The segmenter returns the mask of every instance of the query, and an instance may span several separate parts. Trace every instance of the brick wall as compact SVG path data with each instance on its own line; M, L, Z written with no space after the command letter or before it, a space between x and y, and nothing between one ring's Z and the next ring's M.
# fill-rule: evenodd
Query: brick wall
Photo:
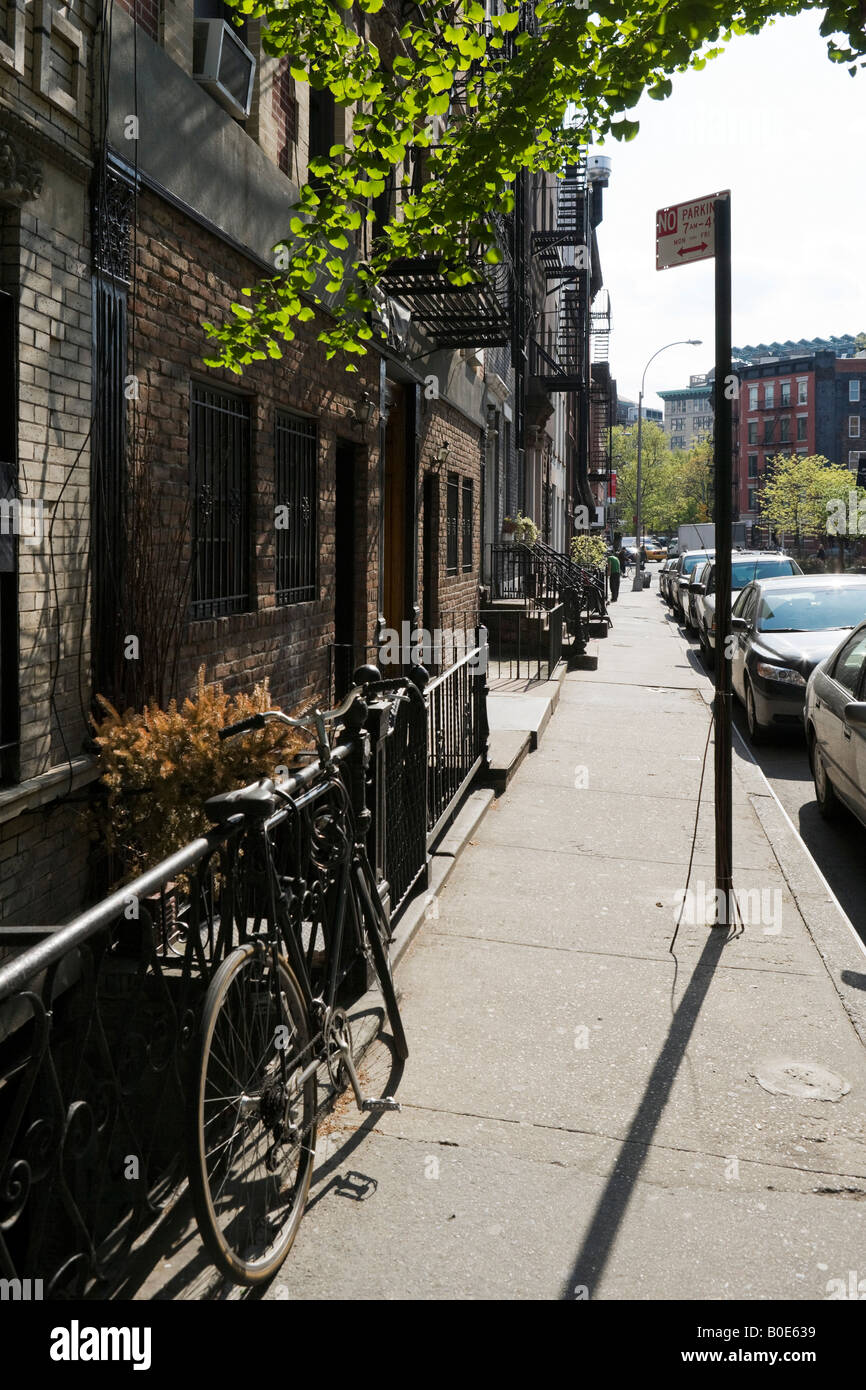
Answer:
M121 6L135 21L138 25L149 37L158 42L160 38L160 0L118 0Z
M55 802L0 825L0 882L2 889L0 900L0 917L5 925L50 925L65 920L84 902L87 883L89 841L80 820L81 806Z
M421 423L420 451L422 480L419 489L418 565L419 581L419 602L423 613L424 541L424 493L423 477L429 475L438 481L439 535L438 579L440 620L451 614L460 622L464 613L472 613L477 609L481 554L481 466L482 432L453 407L441 399L435 402L428 402ZM456 475L459 480L461 532L458 536L458 566L456 575L447 575L447 484L449 475ZM463 478L471 479L473 487L472 547L472 569L463 571L462 540ZM445 463L439 468L432 462L444 443L450 445Z
M378 569L378 450L371 426L366 446L351 422L352 409L363 388L378 398L378 358L363 358L358 374L347 374L342 365L327 362L316 338L324 320L300 324L281 361L252 364L241 378L205 369L200 358L209 350L199 320L226 316L241 287L255 282L260 272L232 248L147 191L138 199L137 278L130 296L131 370L141 381L140 415L147 419L157 455L161 489L181 507L188 491L189 463L190 383L193 378L239 390L250 400L252 424L252 527L254 537L251 612L187 623L184 632L179 685L181 692L191 688L199 663L205 663L207 680L223 680L227 689L246 688L268 675L275 698L291 706L325 691L329 645L333 640L335 461L338 436L358 445L355 482L359 535L356 547L357 641L369 641L375 623ZM318 597L311 602L279 607L275 605L274 422L278 408L315 417L319 423L319 552Z

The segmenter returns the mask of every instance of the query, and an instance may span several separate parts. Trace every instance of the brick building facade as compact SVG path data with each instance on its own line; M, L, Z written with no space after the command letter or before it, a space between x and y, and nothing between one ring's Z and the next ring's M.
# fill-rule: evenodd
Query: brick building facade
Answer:
M66 903L79 901L86 881L87 842L76 830L80 808L71 798L96 775L91 759L81 753L89 700L88 521L91 403L91 306L89 208L91 93L85 79L98 11L86 0L73 11L42 0L32 5L7 5L0 17L0 407L0 733L0 919L4 921L49 921L56 908L58 884Z
M190 693L199 666L232 691L268 677L276 700L288 706L328 697L391 625L472 620L479 594L488 391L478 365L415 332L403 342L390 330L352 376L316 342L328 312L318 309L277 360L255 363L239 378L204 366L209 347L200 320L225 318L242 289L272 271L309 158L342 137L347 117L327 96L292 81L285 64L262 53L258 22L247 19L239 36L253 66L248 110L238 113L237 96L193 78L195 28L203 16L220 27L223 7L208 0L121 0L108 35L87 3L73 15L50 1L9 9L0 42L0 329L8 404L2 450L4 501L33 497L43 503L47 538L0 535L0 628L2 781L0 799L0 921L54 922L70 916L87 898L87 845L79 804L99 769L85 747L95 690L123 704Z

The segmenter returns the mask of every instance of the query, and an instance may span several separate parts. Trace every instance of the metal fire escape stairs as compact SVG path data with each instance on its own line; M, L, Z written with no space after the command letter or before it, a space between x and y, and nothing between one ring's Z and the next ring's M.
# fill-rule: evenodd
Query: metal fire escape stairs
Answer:
M587 324L589 284L590 231L588 222L586 153L582 152L578 162L568 167L564 177L558 181L556 228L532 231L531 251L545 277L549 299L555 295L555 345L552 350L534 336L531 345L531 374L549 391L586 390Z

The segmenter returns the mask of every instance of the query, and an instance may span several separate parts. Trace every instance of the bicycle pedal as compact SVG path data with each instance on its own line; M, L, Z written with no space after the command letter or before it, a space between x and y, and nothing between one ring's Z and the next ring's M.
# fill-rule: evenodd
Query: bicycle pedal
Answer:
M360 1108L364 1111L373 1112L385 1110L397 1111L401 1111L401 1104L393 1098L387 1097L375 1098L370 1097L363 1099Z

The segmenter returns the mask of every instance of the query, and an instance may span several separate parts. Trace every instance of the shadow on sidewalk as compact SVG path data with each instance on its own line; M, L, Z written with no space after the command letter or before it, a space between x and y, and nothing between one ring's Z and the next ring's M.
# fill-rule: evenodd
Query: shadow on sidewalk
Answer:
M601 1280L629 1202L675 1080L729 934L721 928L708 928L709 935L684 994L675 1011L665 1043L657 1059L639 1107L621 1147L615 1166L595 1211L571 1275L560 1296L569 1301L582 1294L592 1297Z

